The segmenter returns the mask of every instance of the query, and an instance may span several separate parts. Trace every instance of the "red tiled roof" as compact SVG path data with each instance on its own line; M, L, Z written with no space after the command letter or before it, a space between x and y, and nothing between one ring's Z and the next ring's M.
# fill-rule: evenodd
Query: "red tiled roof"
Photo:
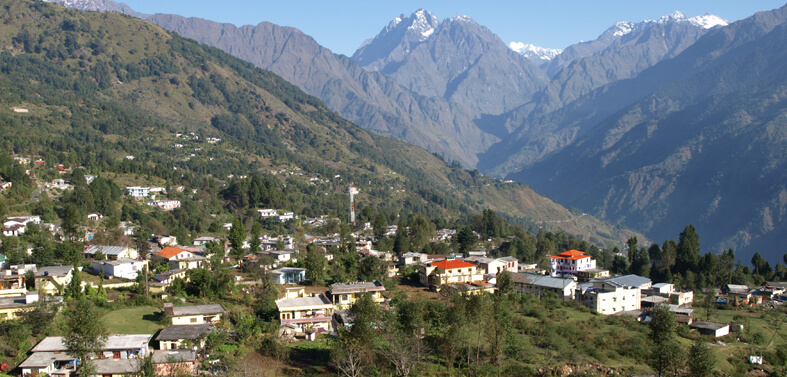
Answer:
M577 250L569 250L560 253L557 255L550 256L551 259L556 259L578 260L588 258L592 258L588 255L585 255L585 253L581 251Z
M455 260L445 260L433 262L429 263L433 266L447 270L452 269L470 267L477 267L474 264L454 259Z
M170 247L168 246L158 252L152 254L166 259L170 259L175 256L187 250L181 249L182 248Z

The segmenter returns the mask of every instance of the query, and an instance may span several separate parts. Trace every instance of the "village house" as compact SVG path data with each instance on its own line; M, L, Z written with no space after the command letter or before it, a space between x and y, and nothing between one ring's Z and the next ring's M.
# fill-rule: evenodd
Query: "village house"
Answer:
M211 331L213 325L207 324L187 325L171 325L161 330L159 334L154 340L158 342L160 350L168 350L191 349L194 347L200 349L204 347L204 340L200 340L201 335Z
M184 270L199 268L205 263L206 259L205 257L197 255L190 251L180 248L168 246L158 252L151 254L151 262L154 264L168 264L171 269L186 269Z
M154 242L156 242L160 247L173 246L177 246L178 242L176 236L164 235L160 235L156 236L153 236Z
M693 291L685 290L687 291L676 290L674 284L666 283L659 283L651 285L653 286L643 290L642 295L652 295L667 298L668 303L680 306L683 306L692 304L694 296Z
M464 283L483 280L483 273L479 271L477 266L471 263L455 259L445 259L440 261L431 262L425 265L419 266L419 275L421 284L428 286L433 285L438 286L448 284Z
M50 296L55 295L59 292L64 289L67 284L72 280L74 268L71 266L47 266L38 269L34 276L34 283L36 290Z
M695 321L690 324L690 328L697 330L700 334L705 335L716 337L721 337L726 335L730 333L730 328L729 324L725 324L713 322L701 321Z
M173 270L169 270L160 274L156 274L156 275L152 277L148 284L150 288L150 293L159 293L164 292L165 288L170 286L174 280L178 278L188 281L186 274L187 270L183 269L175 269Z
M553 293L557 297L565 301L573 301L575 297L575 292L577 288L577 283L572 279L551 277L542 275L523 273L512 274L514 286L514 291L518 293L528 293L542 297L545 293L549 292Z
M259 213L260 217L264 218L273 217L277 215L277 210L273 209L258 209L257 212Z
M134 334L130 335L112 335L108 336L99 357L93 360L96 375L102 376L133 373L138 370L138 363L136 359L146 356L150 353L148 345L152 336L151 334ZM22 371L22 376L34 376L42 374L67 376L73 374L74 368L73 363L76 358L68 354L63 337L46 337L31 350L31 355L18 366ZM129 371L132 365L134 369Z
M376 280L372 282L361 282L339 283L331 285L329 293L333 304L340 310L349 309L364 293L371 293L373 302L382 303L386 300L381 294L386 290L380 281Z
M646 278L635 275L625 275L598 280L594 280L588 283L579 284L578 301L590 308L601 314L608 315L625 311L638 310L641 308L641 290L649 288L652 284L651 280Z
M173 210L181 207L181 202L178 200L156 200L145 203L150 206L157 207L165 211Z
M146 198L150 196L150 187L149 187L130 186L132 187L127 187L125 188L126 194L135 198Z
M174 351L154 350L152 354L151 360L155 368L155 375L160 376L194 376L198 375L200 365L197 361L197 353L192 350L180 350Z
M40 216L18 216L16 217L10 217L6 219L3 223L3 235L9 237L14 236L18 236L22 234L26 231L28 224L33 224L37 225L41 223Z
M94 259L99 252L104 255L105 258L109 260L128 259L137 259L139 256L138 251L134 248L126 246L93 245L87 248L84 252L85 258Z
M21 268L11 268L0 270L0 295L6 295L5 292L9 291L14 292L13 296L18 292L24 292L26 285L25 276L28 271L35 271L35 267L31 270L23 267Z
M197 238L193 241L193 246L203 246L211 242L213 242L220 243L220 239L215 237L205 236Z
M94 260L91 265L92 270L98 272L103 271L106 276L135 280L140 272L142 272L143 267L147 266L148 261L141 261L125 258L127 259L107 260Z
M571 277L576 276L581 271L588 270L596 268L596 261L590 256L579 250L569 250L550 257L550 276L555 277Z
M512 257L494 258L475 256L462 259L466 262L472 263L477 265L483 274L494 275L502 271L507 271L511 273L518 273L518 260Z
M13 182L7 181L9 182L3 181L5 180L0 179L0 191L4 191L11 188L13 186Z
M427 255L425 254L413 252L404 253L398 257L398 263L400 266L409 265L413 265L422 264L427 262Z
M104 216L101 213L95 212L91 213L90 213L86 216L89 222L90 221L98 221L102 219L103 219Z
M306 280L306 268L283 267L268 272L268 275L271 280L277 284L296 284Z
M226 311L221 304L212 304L176 307L169 303L165 303L163 311L166 317L171 317L173 325L185 325L208 324L213 324L221 321L223 316Z
M286 289L285 297L276 301L282 326L287 326L295 330L295 335L303 335L310 332L334 332L333 319L334 304L323 294L305 294L305 287L292 287Z
M38 292L20 292L13 296L8 296L0 297L0 320L13 320L17 319L39 301L39 296Z
M257 253L258 256L269 256L273 258L278 263L283 263L289 261L297 262L297 259L292 255L297 251L293 250L268 250Z
M588 282L594 279L602 279L610 277L610 273L609 270L597 268L591 268L578 271L576 275L578 282Z

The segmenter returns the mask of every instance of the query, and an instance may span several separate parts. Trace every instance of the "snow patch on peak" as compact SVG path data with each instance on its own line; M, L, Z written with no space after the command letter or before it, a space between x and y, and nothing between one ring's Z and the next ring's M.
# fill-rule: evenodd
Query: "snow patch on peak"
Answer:
M634 28L635 24L630 22L618 22L610 29L614 30L613 35L614 36L619 37L627 34L631 32Z
M686 21L687 19L685 15L681 12L680 11L676 11L671 14L662 17L657 21L656 22L660 24L663 24L671 22L679 22Z
M706 15L692 17L688 19L693 25L701 27L708 29L718 26L727 26L729 23L729 21L717 16L710 14L704 14Z
M510 49L531 60L539 62L548 61L563 52L559 49L551 49L533 45L534 44L527 44L520 42L510 42L509 47Z
M470 17L466 15L456 15L456 16L449 18L448 21L452 22L456 21L469 22L474 23L474 20Z

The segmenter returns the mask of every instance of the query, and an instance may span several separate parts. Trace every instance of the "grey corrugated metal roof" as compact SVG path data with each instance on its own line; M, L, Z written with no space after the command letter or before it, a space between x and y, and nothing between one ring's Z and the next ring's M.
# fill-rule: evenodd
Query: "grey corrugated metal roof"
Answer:
M35 277L54 276L66 276L74 268L71 266L50 266L46 267L42 267L36 272Z
M19 365L19 368L47 367L56 361L70 361L75 359L75 357L71 356L64 352L35 352L29 356L26 360Z
M271 271L268 273L281 274L292 273L305 271L307 269L303 268L285 267L283 267Z
M111 335L107 337L107 340L102 350L132 350L146 348L153 334L131 334L129 335ZM46 352L65 351L66 349L62 336L58 336L54 337L46 337L31 350L33 352Z
M597 281L601 281L615 285L627 287L640 287L643 285L653 282L649 279L641 276L631 274L629 275L612 277L603 279L595 280Z
M173 307L173 316L199 315L214 314L225 313L226 311L221 304L207 304L205 305L199 305L179 307Z
M329 305L333 304L323 295L321 294L314 297L306 296L308 297L287 298L281 299L276 301L277 307L281 309L296 307L315 307Z
M140 359L97 359L91 361L95 369L96 375L117 374L126 374L135 373L139 371L142 360Z
M84 253L87 254L96 254L99 250L105 255L120 255L130 248L129 247L123 246L116 246L98 245L94 245L87 249Z
M518 273L512 274L514 282L530 284L547 288L551 288L562 289L575 282L571 279L559 278L541 275Z
M372 282L362 282L340 283L335 284L331 285L330 294L340 294L355 293L364 292L385 291L385 288L382 283L378 281Z
M172 325L167 327L161 331L155 340L158 341L176 340L185 339L197 339L200 335L209 331L213 327L209 324L198 324L196 325Z

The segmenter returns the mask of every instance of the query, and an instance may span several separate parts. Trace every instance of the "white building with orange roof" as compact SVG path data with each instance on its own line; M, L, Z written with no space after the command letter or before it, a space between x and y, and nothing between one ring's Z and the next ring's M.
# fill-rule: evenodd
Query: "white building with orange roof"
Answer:
M184 270L199 268L205 263L206 259L205 257L197 255L188 250L180 248L168 246L158 252L151 254L151 259L154 264L159 263L168 263L171 269L186 269Z
M588 270L596 268L596 262L590 255L586 255L583 251L575 250L567 250L556 255L550 256L550 277L574 277L581 271Z
M467 262L455 259L448 258L443 260L431 262L427 264L419 266L419 274L421 283L425 285L440 285L461 283L465 283L483 280L484 271L479 269L477 265Z

